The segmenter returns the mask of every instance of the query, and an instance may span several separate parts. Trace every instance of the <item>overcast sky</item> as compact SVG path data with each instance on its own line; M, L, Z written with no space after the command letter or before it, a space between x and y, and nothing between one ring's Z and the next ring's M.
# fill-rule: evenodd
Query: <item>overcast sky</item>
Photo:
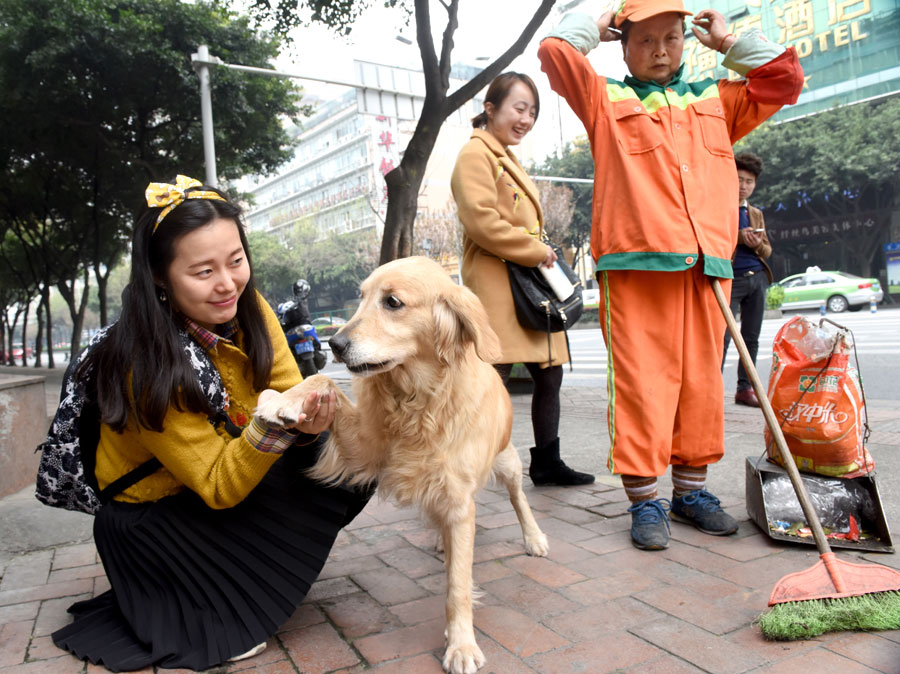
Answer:
M339 37L321 26L302 29L295 34L295 44L275 65L280 70L319 78L355 81L352 62L357 59L421 69L421 62L415 40L414 18L405 26L402 11L385 9L375 0L374 7L366 11L347 38ZM536 0L459 0L459 26L454 37L453 61L485 66L505 50L518 36L540 3ZM560 146L560 139L568 141L584 132L582 125L551 90L536 55L539 40L558 23L561 15L555 8L521 56L509 68L529 74L537 83L541 96L541 116L532 134L534 158L539 161ZM626 73L619 44L602 44L589 56L597 72L620 79ZM560 0L558 6L598 16L609 2L601 1L576 2ZM446 13L439 3L431 2L431 9L436 48L440 48L441 33L446 25ZM304 81L303 85L311 92L326 98L339 95L347 89ZM398 34L413 42L410 46L395 38Z

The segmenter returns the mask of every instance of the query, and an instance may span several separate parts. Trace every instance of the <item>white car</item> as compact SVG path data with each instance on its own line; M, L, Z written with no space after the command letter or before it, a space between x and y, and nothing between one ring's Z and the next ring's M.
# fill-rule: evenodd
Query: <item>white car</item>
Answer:
M600 293L599 289L593 288L583 289L582 297L584 306L595 307L599 305Z

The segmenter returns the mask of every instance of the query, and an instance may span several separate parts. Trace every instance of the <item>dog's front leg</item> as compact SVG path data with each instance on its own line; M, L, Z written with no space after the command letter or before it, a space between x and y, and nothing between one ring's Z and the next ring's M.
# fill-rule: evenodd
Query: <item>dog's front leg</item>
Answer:
M546 537L539 527L535 519L522 487L522 465L515 447L511 443L498 455L493 467L494 475L506 488L521 526L527 553L534 556L546 556L549 551L549 545Z
M472 569L474 553L475 525L475 503L473 497L467 504L448 513L442 531L445 553L447 575L446 628L447 648L442 662L444 670L453 674L474 674L485 662L485 658L475 639L473 624L473 605Z

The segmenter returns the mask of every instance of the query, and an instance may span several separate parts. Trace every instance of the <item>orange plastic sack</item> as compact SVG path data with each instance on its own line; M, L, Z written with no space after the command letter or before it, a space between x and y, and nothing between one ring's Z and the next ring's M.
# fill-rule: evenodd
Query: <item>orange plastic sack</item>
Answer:
M833 333L821 328L802 316L796 316L782 326L774 340L772 369L769 380L768 396L789 448L799 469L833 477L851 478L866 474L874 469L874 462L864 445L865 408L858 373L849 363L851 347L846 331ZM765 438L769 460L784 466L784 462L766 427Z

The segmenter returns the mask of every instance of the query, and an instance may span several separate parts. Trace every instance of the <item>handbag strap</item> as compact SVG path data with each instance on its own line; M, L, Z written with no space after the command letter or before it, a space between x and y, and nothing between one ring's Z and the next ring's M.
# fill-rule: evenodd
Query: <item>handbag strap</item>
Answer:
M549 302L545 300L544 304L546 312L547 330L548 354L548 369L552 366L551 332L551 320L550 315Z
M547 323L548 358L548 368L552 366L551 330L551 320L550 315L549 302L544 303L546 313ZM572 357L568 335L567 322L565 318L563 318L563 330L565 338L567 351L569 357L570 371L571 373L573 370L573 366Z
M115 496L121 493L157 471L163 465L158 458L154 457L136 467L112 482L99 492L98 497L102 504L106 504ZM239 437L243 430L232 422L225 411L220 411L209 419L216 426L220 423L224 423L226 431L233 437Z
M112 482L99 492L98 497L102 505L106 504L115 496L157 471L162 465L158 458L154 457L125 474Z

